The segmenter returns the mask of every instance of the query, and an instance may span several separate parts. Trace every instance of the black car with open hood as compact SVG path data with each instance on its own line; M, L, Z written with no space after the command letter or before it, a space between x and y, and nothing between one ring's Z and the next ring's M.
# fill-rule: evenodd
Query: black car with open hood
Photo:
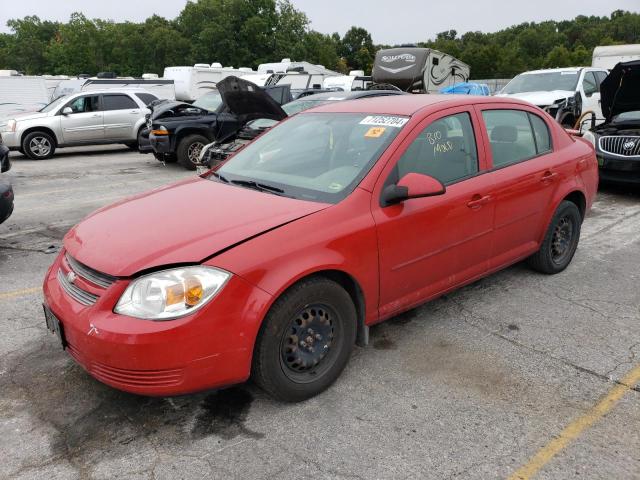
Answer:
M288 116L279 105L291 99L289 85L262 88L252 83L231 75L217 84L217 90L206 94L209 98L204 102L200 99L192 104L181 102L164 102L155 106L148 122L150 131L149 139L154 152L159 160L170 161L177 161L186 168L192 170L196 169L202 147L214 141L219 141L235 135L248 121L260 119L280 120Z
M640 184L640 60L617 64L600 86L602 111L606 122L591 129L583 136L594 144L600 168L600 179L606 181Z

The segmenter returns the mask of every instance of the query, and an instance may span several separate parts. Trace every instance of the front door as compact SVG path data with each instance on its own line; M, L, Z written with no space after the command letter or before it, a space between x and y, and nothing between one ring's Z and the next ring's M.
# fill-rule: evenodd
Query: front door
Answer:
M600 102L601 101L599 87L600 83L596 77L593 71L586 71L581 84L581 93L583 97L583 101L582 112L592 111L596 113L597 119L602 117Z
M65 144L99 142L104 139L103 114L100 108L99 99L99 95L83 95L72 100L63 107L59 112L63 139ZM67 107L71 108L72 113L66 114L62 114L62 110Z
M483 149L478 149L475 132L479 131L478 120L473 111L458 107L429 117L420 124L399 149L399 154L390 161L374 191L372 210L378 233L380 273L380 315L382 319L423 302L459 284L481 275L486 271L491 250L494 204L488 193L491 189L491 182L483 173L485 159ZM382 189L411 172L429 175L436 178L446 185L446 193L435 197L411 199L391 206L382 206L379 199Z

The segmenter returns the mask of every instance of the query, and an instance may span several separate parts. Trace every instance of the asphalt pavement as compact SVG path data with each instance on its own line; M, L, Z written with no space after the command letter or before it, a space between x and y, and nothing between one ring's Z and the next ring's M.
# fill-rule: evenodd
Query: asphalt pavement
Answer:
M544 479L640 479L640 255L640 189L603 187L584 225L580 246L571 266L559 276L544 276L519 264L373 328L369 347L356 349L350 363L338 382L322 395L300 404L277 403L251 384L175 398L145 398L116 391L97 382L74 363L44 326L41 285L46 268L52 263L66 231L92 211L116 200L194 175L175 164L164 165L151 157L118 146L60 150L52 160L32 161L13 153L12 179L16 198L15 212L0 230L0 479L113 479L272 478L287 479L508 478L512 475Z

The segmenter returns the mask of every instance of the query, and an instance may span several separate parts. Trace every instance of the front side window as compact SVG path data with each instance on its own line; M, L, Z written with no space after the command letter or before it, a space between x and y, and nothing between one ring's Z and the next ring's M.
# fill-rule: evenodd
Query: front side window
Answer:
M497 168L521 162L551 150L551 142L548 128L543 120L537 116L521 110L484 110L482 114L488 133L493 159L493 166Z
M352 113L305 113L294 116L278 125L250 144L225 163L211 178L215 180L243 187L263 190L295 198L332 203L336 203L345 198L359 183L408 121L407 117L358 114Z
M424 129L406 150L398 162L394 175L397 181L409 173L418 173L431 176L439 180L446 185L474 175L478 172L478 160L476 143L471 121L468 113L461 113L436 120Z
M77 113L82 113L98 111L99 109L99 98L96 94L96 96L82 96L77 98L70 102L67 106L71 108L74 114Z
M135 109L139 108L135 101L127 95L119 94L109 94L103 96L104 110L116 110Z

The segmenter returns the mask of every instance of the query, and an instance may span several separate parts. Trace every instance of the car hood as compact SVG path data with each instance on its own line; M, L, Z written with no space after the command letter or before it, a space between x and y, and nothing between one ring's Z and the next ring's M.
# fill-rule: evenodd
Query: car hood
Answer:
M555 103L556 100L568 98L574 96L575 92L563 90L557 90L553 91L539 91L510 94L501 94L495 95L500 97L515 98L529 102L537 106L549 106Z
M238 116L239 120L243 122L259 118L266 118L276 120L282 120L288 116L281 107L267 91L250 82L234 76L230 76L217 83L217 88L221 95L228 112Z
M146 270L170 265L199 263L226 249L325 208L327 204L298 200L221 183L197 177L132 197L96 211L68 232L64 239L64 248L78 261L100 272L119 277L127 277Z
M640 60L617 64L605 79L600 86L602 111L605 117L606 122L610 122L616 115L629 111L640 110Z
M26 112L24 113L20 113L4 115L0 123L6 123L9 119L14 119L17 121L33 120L48 117L48 113L32 112Z

